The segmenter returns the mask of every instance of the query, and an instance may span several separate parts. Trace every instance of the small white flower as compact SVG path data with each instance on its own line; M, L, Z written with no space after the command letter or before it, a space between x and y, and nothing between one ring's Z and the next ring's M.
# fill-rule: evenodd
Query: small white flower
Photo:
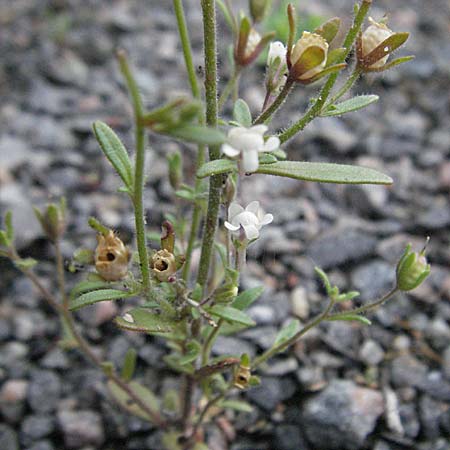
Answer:
M283 44L283 43L279 41L274 41L276 42L271 43L269 47L267 62L267 65L270 66L274 62L277 57L279 57L281 61L281 64L286 64L286 55L287 51L286 48Z
M228 215L229 221L225 221L224 226L236 236L240 236L242 230L247 240L251 241L259 237L259 231L263 226L273 222L273 214L265 214L258 201L252 201L245 209L239 204L234 202L229 206Z
M266 125L257 125L249 128L241 127L232 128L229 132L227 138L227 143L222 145L222 150L225 155L231 158L236 157L242 153L242 167L245 172L255 172L258 168L259 163L258 158L258 152L268 152L276 150L279 146L280 142L278 138L274 136L270 137L265 143L263 136L268 128Z
M261 37L259 33L253 28L250 31L246 45L245 52L245 57L250 57L257 47L261 40Z

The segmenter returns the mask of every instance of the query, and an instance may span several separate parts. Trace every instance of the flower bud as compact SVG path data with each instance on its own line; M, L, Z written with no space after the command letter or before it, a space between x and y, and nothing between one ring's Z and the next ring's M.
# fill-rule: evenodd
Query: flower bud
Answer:
M274 64L277 58L281 59L280 60L280 65L286 64L286 52L287 52L286 48L283 43L279 41L275 41L270 44L269 48L267 61L267 65L270 66Z
M150 266L155 276L159 281L163 282L172 281L173 278L178 269L183 265L184 261L184 256L177 257L172 253L165 249L163 249L156 252L151 258L150 262Z
M171 186L175 191L179 189L183 179L182 173L183 171L183 164L181 154L179 150L175 152L167 155L168 168L169 174L169 179Z
M431 267L427 262L425 255L425 247L420 253L411 251L411 244L408 244L404 253L397 265L396 273L397 279L397 288L403 291L409 291L414 289L420 285L430 273Z
M67 225L66 220L66 203L64 198L62 198L59 204L52 203L47 205L46 209L43 213L36 208L34 208L35 214L41 225L45 233L50 240L55 241L61 237L64 233Z
M236 367L233 376L233 386L239 389L244 389L248 387L250 382L251 376L250 360L247 354L243 354L241 358L240 365Z
M112 230L111 230L105 235L100 234L97 236L98 244L94 256L96 269L101 277L108 281L117 281L122 279L128 274L128 266L130 258L130 253L128 249L124 244L121 239L116 236Z
M377 22L371 18L369 18L371 25L363 32L361 37L362 51L362 56L364 57L370 54L374 50L385 40L395 33L387 27L385 23ZM379 68L385 65L389 57L389 53L371 65L370 68Z
M295 81L307 83L322 71L326 66L328 50L328 43L323 37L317 34L304 31L302 36L292 48L290 51L290 56L289 60L290 66L290 78L293 78Z
M264 18L264 17L267 12L269 5L270 7L271 0L249 0L250 13L254 22L257 23L261 22Z

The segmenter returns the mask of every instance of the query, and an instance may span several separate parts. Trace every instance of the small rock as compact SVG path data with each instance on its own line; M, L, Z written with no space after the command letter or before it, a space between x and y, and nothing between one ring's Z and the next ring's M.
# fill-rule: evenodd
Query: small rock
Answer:
M264 350L266 350L272 346L278 333L277 327L272 326L256 326L258 327L251 328L240 333L240 337L247 339L256 344Z
M366 364L372 366L376 366L383 361L385 353L382 347L374 340L369 339L365 340L360 349L359 354L360 359Z
M275 432L274 439L275 439L273 448L275 448L278 450L301 450L305 448L305 443L298 427L299 426L284 424L276 427Z
M305 402L302 417L302 422L307 438L315 448L330 450L356 450L361 449L367 437L374 429L378 418L383 412L383 398L380 392L370 389L359 387L350 381L340 380L333 380L326 389Z
M392 266L382 261L374 260L360 266L352 272L351 277L353 288L361 293L360 296L361 300L376 300L391 289L395 283L395 271Z
M445 202L435 202L428 211L420 215L417 220L417 223L419 226L431 231L438 230L444 228L448 228L450 225L450 210L447 204L447 199L445 199Z
M35 415L27 416L23 421L21 425L21 442L28 446L32 442L47 436L53 432L55 426L53 417L49 415L44 414Z
M307 319L309 316L309 312L310 312L308 299L307 292L305 288L301 286L299 286L292 291L291 295L292 313L296 316L300 317L302 319Z
M416 387L422 385L426 379L428 369L426 366L410 355L403 355L394 359L391 365L391 378L392 384L396 387Z
M28 381L24 380L9 380L4 383L0 392L0 403L16 403L22 401L26 398L26 395L28 387Z
M420 424L417 412L416 407L413 403L404 403L399 406L399 413L402 425L405 435L411 438L416 438L420 431Z
M0 138L0 166L1 168L9 171L13 170L22 164L27 161L30 155L30 149L26 143L22 140L14 136L5 135Z
M296 371L298 367L298 363L296 359L291 357L292 358L287 358L272 360L269 364L268 368L264 369L263 372L265 375L272 376L282 376Z
M372 255L376 246L376 238L371 235L357 229L348 228L346 229L335 229L321 236L312 242L307 251L308 256L313 260L315 264L325 270L342 265L351 261L357 261L365 257Z
M5 424L0 424L0 448L3 450L19 450L19 446L16 434L12 428Z
M450 380L450 344L444 352L443 357L443 371L448 380Z
M290 398L296 392L296 384L289 378L283 378L265 377L261 377L261 385L246 392L247 397L254 403L267 411L273 411L279 403Z
M46 61L46 64L42 67L45 73L51 80L64 85L72 85L80 87L84 87L88 80L89 74L89 70L86 64L73 52L66 50L61 55L57 55Z
M47 353L41 361L41 366L48 369L66 369L69 365L69 361L66 352L60 348L56 347Z
M58 412L57 417L59 425L63 433L64 437L65 446L70 449L90 445L97 446L94 448L99 448L103 443L105 439L103 427L100 415L90 410L85 410L71 411L63 410Z
M59 377L53 372L45 370L35 370L32 374L28 389L27 398L28 402L33 410L38 413L47 413L55 410L61 394L61 382Z
M37 442L36 442L31 446L26 449L27 450L55 450L55 449L52 443L48 440L41 440Z
M419 414L421 425L422 425L421 430L426 439L434 439L438 438L440 434L439 425L439 421L440 417L443 412L442 403L434 400L427 396L423 396L419 401Z
M240 355L246 353L251 356L253 356L256 354L256 350L254 346L250 343L238 338L230 336L218 336L218 337L212 348L213 353L217 355Z

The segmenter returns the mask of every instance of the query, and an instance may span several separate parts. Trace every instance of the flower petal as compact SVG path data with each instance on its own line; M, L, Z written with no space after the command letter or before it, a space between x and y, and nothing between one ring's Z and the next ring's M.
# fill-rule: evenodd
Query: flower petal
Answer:
M255 172L258 168L259 164L258 155L258 151L255 149L251 149L243 151L242 158L242 166L244 171L247 172Z
M257 216L258 210L260 209L260 205L259 201L251 201L253 202L249 203L245 209L247 211L253 213Z
M273 215L271 214L265 214L261 221L260 222L261 226L269 224L273 221Z
M274 151L274 150L278 149L280 145L280 141L278 137L274 136L272 136L265 142L263 151L266 152Z
M230 145L226 143L222 145L222 152L227 156L231 158L238 156L240 154L240 150L236 149Z
M260 134L262 136L268 129L269 128L265 125L254 125L256 126L252 126L250 129L251 132L254 133Z
M243 225L244 231L247 239L249 240L253 240L259 237L259 231L255 225L250 224L248 225Z
M228 210L228 218L231 222L233 219L233 218L244 211L244 208L242 206L235 202L232 202L229 207Z
M226 228L231 231L236 231L240 229L240 226L236 226L227 221L225 221L224 224L225 228Z

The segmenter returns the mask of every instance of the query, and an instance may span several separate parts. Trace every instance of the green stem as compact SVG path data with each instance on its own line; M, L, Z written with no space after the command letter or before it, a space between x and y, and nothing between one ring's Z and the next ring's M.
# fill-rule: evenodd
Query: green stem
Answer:
M194 436L204 420L207 413L211 408L212 407L225 397L226 393L222 393L217 395L217 396L213 398L206 404L204 408L200 414L196 423L193 430L192 435Z
M335 320L342 316L344 316L365 313L371 311L381 306L389 299L400 290L396 287L395 287L381 298L373 302L354 309L341 312L329 315L328 318Z
M281 143L285 142L301 131L316 117L320 114L337 79L339 73L333 73L328 78L314 103L305 114L305 115L290 127L279 135ZM363 0L356 15L352 26L349 30L344 41L343 46L346 50L340 58L335 62L336 64L344 62L351 50L354 42L369 10L372 2L372 0Z
M212 128L216 128L218 121L217 86L217 56L216 33L215 0L201 0L204 29L205 78L206 116L206 124ZM217 224L220 202L220 198L222 183L222 175L210 177L208 205L204 229L201 254L197 281L201 286L205 287L209 272L210 263ZM220 146L215 145L209 147L209 157L210 161L220 158Z
M355 69L352 74L338 92L328 101L326 107L325 105L325 109L330 106L332 105L339 99L349 90L350 90L361 74L361 70L359 68L355 68Z
M235 88L239 80L240 74L240 70L236 67L233 72L233 74L226 84L224 89L219 99L218 104L218 110L221 111L229 97L232 92L235 92ZM233 96L233 100L235 100L234 98Z
M204 366L208 364L210 355L212 347L216 339L219 334L222 324L223 326L224 320L220 319L216 327L212 329L212 330L209 334L205 342L203 347L202 358L202 366Z
M200 91L197 78L192 56L192 52L190 40L182 0L173 0L173 4L176 16L179 33L182 45L183 52L187 71L191 89L192 93L195 98L200 98Z
M145 163L145 130L141 123L141 119L144 114L144 110L141 98L137 84L131 72L126 56L125 52L119 50L118 58L121 71L126 81L133 105L134 111L136 148L135 161L135 169L134 184L133 201L135 216L135 222L137 245L144 292L148 292L150 287L150 277L149 262L146 242L144 210L143 203L144 173Z
M286 99L288 95L291 91L295 83L293 80L288 79L285 84L283 88L279 94L267 109L260 114L254 121L254 125L266 123L265 122L272 117L275 112L279 109Z
M323 321L327 317L335 302L331 299L326 309L312 320L300 330L292 337L286 341L268 350L264 353L255 359L252 364L252 370L253 370L276 354L283 351L296 342L306 333L311 329L315 327Z

